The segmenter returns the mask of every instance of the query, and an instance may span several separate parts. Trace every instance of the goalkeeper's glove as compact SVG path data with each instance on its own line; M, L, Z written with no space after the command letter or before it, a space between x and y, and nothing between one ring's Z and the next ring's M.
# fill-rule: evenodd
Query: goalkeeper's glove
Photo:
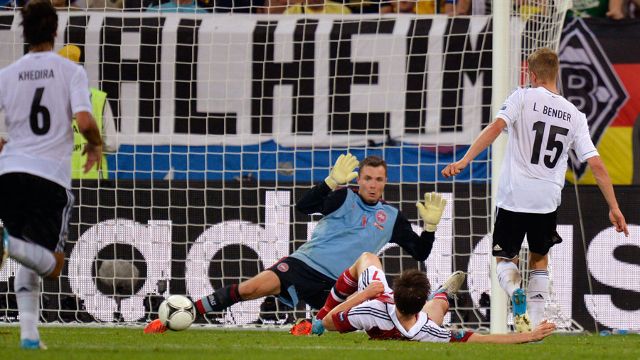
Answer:
M417 208L420 216L423 220L425 224L425 230L431 232L435 232L441 217L446 204L446 199L442 198L442 195L435 192L430 193L424 193L424 204L419 202L415 203Z
M356 157L348 153L346 155L344 154L340 155L330 173L328 177L325 179L325 183L334 191L339 185L343 185L348 183L358 176L358 173L353 171L358 165L359 163Z

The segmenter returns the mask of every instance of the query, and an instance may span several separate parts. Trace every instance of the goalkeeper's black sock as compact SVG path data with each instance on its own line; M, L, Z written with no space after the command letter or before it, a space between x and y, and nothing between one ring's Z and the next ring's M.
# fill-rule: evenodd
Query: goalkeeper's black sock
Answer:
M233 284L228 286L218 289L213 293L197 301L196 302L196 307L201 314L212 312L220 312L238 302L242 301L238 288L238 284Z

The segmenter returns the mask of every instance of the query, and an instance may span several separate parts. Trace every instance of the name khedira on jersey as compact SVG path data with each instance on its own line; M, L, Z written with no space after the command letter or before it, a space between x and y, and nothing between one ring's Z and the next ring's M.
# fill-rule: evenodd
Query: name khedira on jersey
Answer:
M36 80L54 78L54 74L53 69L41 69L39 70L32 70L19 72L18 77L19 75L19 81L30 80Z

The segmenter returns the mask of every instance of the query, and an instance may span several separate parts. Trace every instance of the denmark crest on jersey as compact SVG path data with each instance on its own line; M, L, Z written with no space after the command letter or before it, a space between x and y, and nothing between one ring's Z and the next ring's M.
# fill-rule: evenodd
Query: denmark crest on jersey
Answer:
M277 265L277 269L281 272L287 272L289 269L289 267L287 263L282 262Z
M383 224L387 221L387 215L385 211L383 210L378 210L376 213L376 222L382 225Z

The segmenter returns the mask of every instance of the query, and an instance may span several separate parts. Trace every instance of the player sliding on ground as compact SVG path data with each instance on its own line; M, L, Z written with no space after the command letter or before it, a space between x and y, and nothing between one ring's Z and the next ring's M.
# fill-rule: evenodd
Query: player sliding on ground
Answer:
M627 224L617 202L609 175L591 139L586 116L572 104L560 95L556 85L559 66L558 55L550 49L542 48L531 54L528 59L528 71L532 88L521 88L512 93L504 103L493 122L482 131L462 159L447 166L441 173L446 177L458 175L476 156L486 148L505 130L508 135L508 143L502 167L496 200L497 212L493 235L493 255L498 260L497 273L500 285L511 298L516 330L527 331L542 320L545 304L549 297L548 253L551 247L563 241L556 231L557 210L561 201L561 191L565 183L569 149L573 149L579 160L587 162L609 207L609 217L616 230L628 236ZM529 259L530 274L526 296L521 286L521 276L517 266L519 253L525 234L530 248Z
M454 272L441 287L437 289L429 301L430 284L426 274L416 269L405 270L394 281L393 291L388 285L379 258L373 254L365 253L348 270L357 280L357 291L345 301L332 308L322 321L324 328L329 331L350 332L363 329L372 339L392 339L428 342L466 342L511 344L538 341L550 335L555 329L555 325L544 321L531 332L507 334L493 334L485 335L463 330L451 331L442 326L444 317L449 309L449 298L456 294L465 280L465 274L460 271Z
M355 281L342 271L349 266L364 252L378 253L388 242L397 244L418 261L424 261L430 253L435 239L434 235L446 203L438 193L425 193L425 202L416 204L420 216L423 220L425 230L419 235L414 232L411 224L401 211L383 201L382 197L387 180L387 163L377 156L369 156L359 163L355 156L345 153L338 158L328 177L304 194L296 205L297 210L308 215L319 213L324 215L315 228L310 239L293 253L254 277L239 284L234 284L218 289L212 294L196 301L196 307L200 313L221 312L238 302L255 299L270 295L277 295L282 302L292 307L301 299L314 309L321 309L333 285L337 284L330 298L340 302L346 297L342 289ZM159 321L153 321L144 330L148 333L162 332L166 330ZM344 186L356 178L359 186L356 190ZM359 172L354 171L359 165Z

